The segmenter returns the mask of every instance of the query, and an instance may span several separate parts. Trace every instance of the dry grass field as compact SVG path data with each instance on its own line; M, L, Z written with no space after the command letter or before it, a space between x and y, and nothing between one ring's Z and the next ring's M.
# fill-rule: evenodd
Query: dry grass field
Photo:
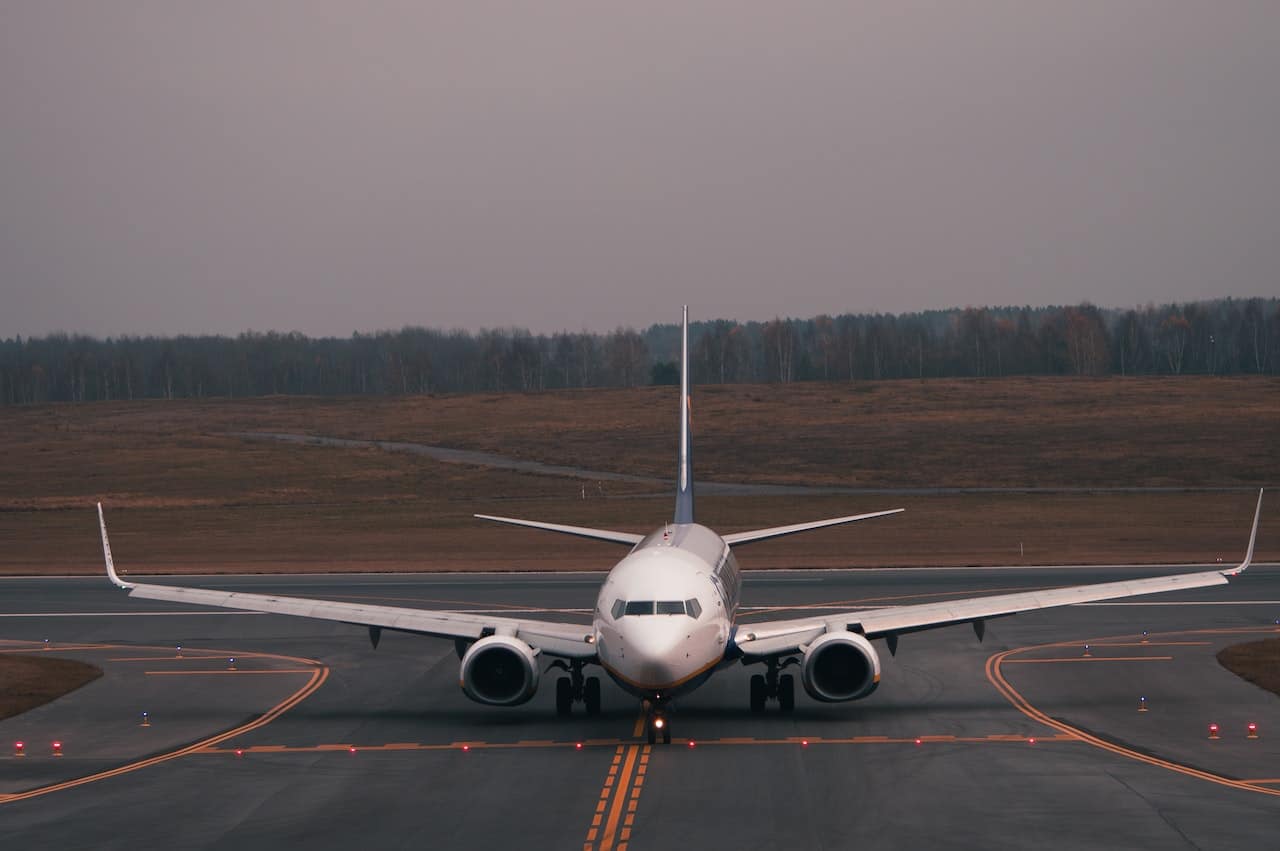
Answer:
M1219 652L1217 658L1224 667L1241 677L1270 692L1280 695L1280 639L1267 639L1259 641L1244 643L1228 647Z
M605 569L621 554L614 546L480 524L474 511L645 531L671 511L667 486L611 482L582 500L581 480L443 463L423 456L243 440L231 432L266 431L421 442L585 468L669 478L674 470L675 389L662 388L407 398L291 398L51 405L0 409L0 574L100 571L94 501L106 503L118 563L137 572ZM1195 377L1175 379L1026 379L697 387L694 393L695 467L701 480L871 488L1171 488L1158 494L1113 492L701 497L698 519L723 531L901 506L909 511L897 517L751 546L739 556L746 567L1025 563L1190 562L1239 559L1257 486L1280 483L1280 379ZM1265 509L1258 558L1280 558L1279 493Z
M51 701L102 676L101 669L79 661L48 656L5 655L0 655L0 720L16 715Z

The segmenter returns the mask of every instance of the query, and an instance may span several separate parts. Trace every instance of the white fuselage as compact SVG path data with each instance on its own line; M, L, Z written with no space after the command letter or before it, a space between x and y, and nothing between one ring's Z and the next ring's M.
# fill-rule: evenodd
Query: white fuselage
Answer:
M599 662L620 686L638 696L661 701L696 687L723 661L730 645L741 586L740 574L730 547L714 531L697 524L670 524L648 535L610 571L601 589L594 614L593 626Z

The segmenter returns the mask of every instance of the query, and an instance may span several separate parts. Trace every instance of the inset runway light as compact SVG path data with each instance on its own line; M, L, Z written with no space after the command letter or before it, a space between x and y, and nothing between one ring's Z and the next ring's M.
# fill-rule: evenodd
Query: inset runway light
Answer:
M176 654L177 658L182 658L182 647L183 646L179 645L176 648Z
M1142 630L1142 636L1141 643L1145 644L1149 642L1149 635L1147 630Z
M228 670L235 670L235 664L236 662L235 657L228 657Z
M1138 712L1148 712L1147 700L1144 696L1139 698Z
M578 750L582 750L583 748L583 743L578 741L575 745L575 749Z
M357 752L357 748L354 746L350 746L349 748L349 752L350 754L354 754Z
M43 641L43 649L46 651L50 649L50 639L46 637Z
M1085 644L1083 654L1084 657L1091 657L1091 648L1089 644Z
M1251 739L1255 739L1259 738L1257 728L1257 724L1251 721L1247 726L1247 738Z
M918 737L914 739L914 743L917 745L922 745L922 739Z
M140 726L145 727L151 726L151 724L149 716L149 712L143 711L141 714L141 722Z
M807 748L810 742L806 739L802 739L801 744L801 746Z
M14 744L14 751L13 756L18 758L25 757L25 743L21 741L16 741Z
M1219 738L1219 725L1216 723L1209 723L1208 730L1209 734L1208 739L1215 740Z
M52 755L55 757L60 757L64 754L62 750L63 746L61 741L53 741L52 744Z
M466 744L465 743L462 747L463 752L469 752L470 748L470 745Z
M235 754L238 758L242 758L244 754L244 750L242 748L238 748L235 750Z
M1027 740L1029 744L1033 745L1037 742L1036 741L1035 737L1031 737Z
M688 743L688 747L691 749L696 747L696 744L694 740L689 740Z

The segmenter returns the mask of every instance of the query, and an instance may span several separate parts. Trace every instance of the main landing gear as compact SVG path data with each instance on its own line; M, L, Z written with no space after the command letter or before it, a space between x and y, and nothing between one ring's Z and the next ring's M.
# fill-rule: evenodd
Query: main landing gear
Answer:
M599 715L601 710L601 685L598 677L584 677L583 672L584 661L573 660L567 664L562 660L555 660L548 669L559 668L566 671L570 676L558 678L556 682L556 711L558 716L570 716L574 702L583 702L587 715L592 716Z
M764 712L767 700L776 699L782 712L789 713L794 709L795 693L794 677L789 674L780 674L781 670L792 665L799 665L799 661L792 657L780 663L777 658L766 659L767 670L765 674L754 674L750 679L750 708L753 713Z
M654 745L660 736L663 744L671 744L671 737L670 720L663 703L646 700L644 702L646 739L649 745Z

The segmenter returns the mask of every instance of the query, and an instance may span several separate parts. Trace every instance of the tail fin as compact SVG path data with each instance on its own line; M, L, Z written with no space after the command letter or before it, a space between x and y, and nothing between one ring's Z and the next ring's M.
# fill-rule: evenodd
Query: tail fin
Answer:
M688 310L687 305L683 307L682 322L681 375L680 418L680 436L677 487L674 522L678 524L694 523L694 485L691 458L691 443L689 399L690 390L688 336Z

